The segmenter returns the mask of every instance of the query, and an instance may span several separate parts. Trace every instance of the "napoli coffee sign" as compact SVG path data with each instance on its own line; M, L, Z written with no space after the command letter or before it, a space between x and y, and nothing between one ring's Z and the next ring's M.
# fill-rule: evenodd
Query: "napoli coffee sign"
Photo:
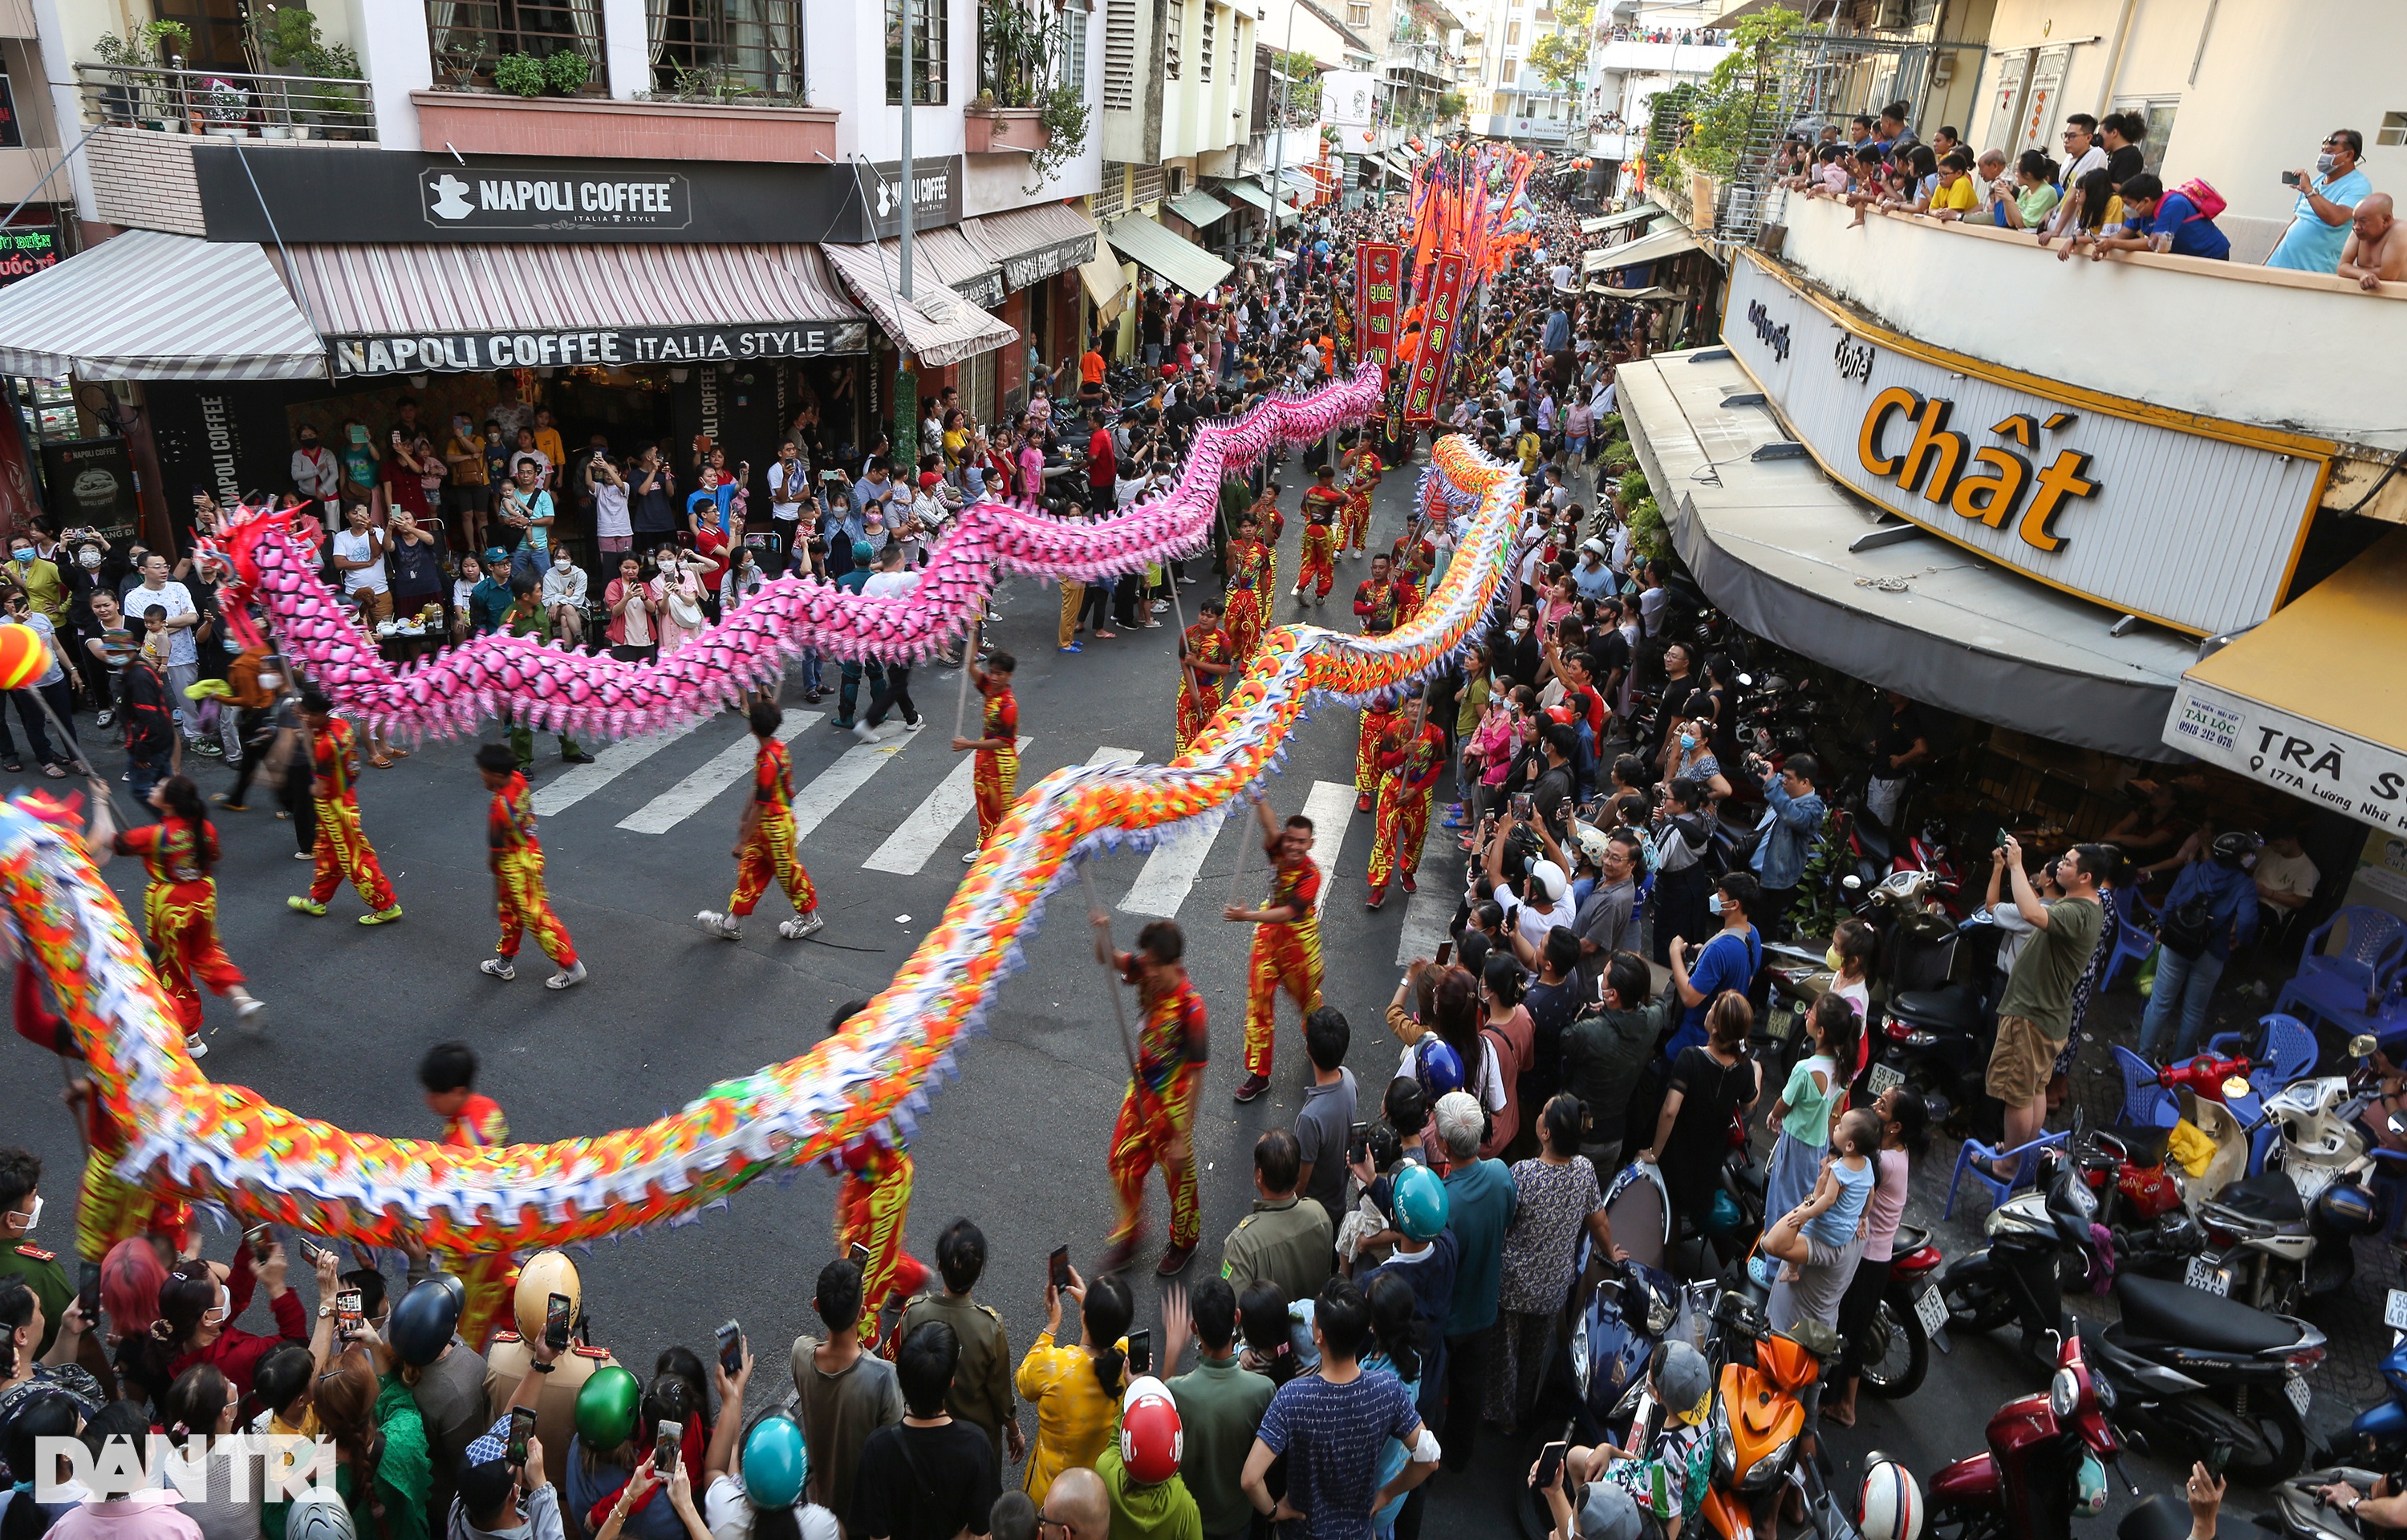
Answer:
M420 208L427 224L437 229L582 231L679 231L691 224L692 202L686 177L673 172L640 176L534 176L436 166L420 171Z

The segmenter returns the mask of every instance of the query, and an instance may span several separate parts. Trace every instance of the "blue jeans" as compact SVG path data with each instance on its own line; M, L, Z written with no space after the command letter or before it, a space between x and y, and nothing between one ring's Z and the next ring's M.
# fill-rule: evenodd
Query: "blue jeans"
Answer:
M151 791L169 773L171 749L163 749L149 756L129 751L128 759L129 784L133 796L138 801L146 799Z
M548 550L539 555L531 543L523 543L511 553L509 580L513 588L521 577L540 586L542 577L542 565L549 560Z
M2210 997L2228 961L2208 950L2194 959L2183 957L2168 948L2160 948L2154 983L2142 1026L2139 1051L2144 1057L2157 1059L2158 1049L2170 1039L2172 1053L2163 1062L2177 1062L2196 1053L2206 1017ZM2178 1011L2178 1031L2174 1030Z

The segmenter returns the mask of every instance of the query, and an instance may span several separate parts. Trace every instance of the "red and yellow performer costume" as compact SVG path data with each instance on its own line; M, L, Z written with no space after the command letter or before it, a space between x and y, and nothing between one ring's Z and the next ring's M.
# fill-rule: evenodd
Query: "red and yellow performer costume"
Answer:
M1316 590L1317 600L1325 601L1334 583L1333 561L1337 545L1333 527L1343 508L1344 498L1325 481L1307 489L1302 497L1302 511L1306 523L1302 540L1302 559L1295 594L1302 596L1308 586Z
M904 1232L913 1188L914 1166L904 1144L873 1133L847 1145L839 1156L841 1181L834 1215L834 1236L840 1255L858 1243L870 1253L862 1268L862 1315L857 1331L864 1345L876 1340L878 1311L890 1293L908 1298L924 1285L929 1269L904 1250Z
M1220 672L1234 660L1234 647L1224 629L1217 622L1201 620L1186 628L1181 646L1182 668L1176 703L1175 741L1177 753L1184 754L1192 740L1218 710L1220 697Z
M1126 981L1138 986L1142 1014L1137 1043L1137 1077L1127 1085L1113 1133L1108 1160L1116 1193L1118 1219L1110 1238L1116 1252L1132 1250L1142 1234L1146 1179L1156 1163L1161 1166L1171 1203L1170 1245L1189 1251L1200 1242L1200 1197L1192 1160L1191 1130L1209 1051L1206 1009L1201 994L1178 965L1152 965L1159 982L1147 984L1137 954L1120 953L1116 963Z
M1247 1073L1267 1078L1272 1065L1277 992L1284 988L1295 1000L1302 1014L1308 1014L1321 1004L1322 953L1317 926L1317 907L1323 876L1308 854L1290 862L1275 855L1273 884L1266 909L1292 909L1293 918L1259 922L1251 946L1248 974L1248 1005L1244 1038Z
M1366 448L1354 457L1351 465L1354 473L1345 490L1338 537L1338 548L1360 554L1366 550L1367 532L1372 510L1371 498L1381 479L1384 464L1376 452Z
M1434 725L1422 721L1414 731L1412 712L1405 713L1379 758L1382 774L1374 827L1374 841L1366 873L1374 905L1383 898L1388 883L1400 872L1404 891L1414 892L1436 784L1448 757L1444 732Z
M1230 577L1222 625L1231 644L1232 660L1241 663L1249 657L1259 641L1262 629L1261 598L1268 591L1272 574L1271 559L1260 541L1247 536L1231 544L1224 553Z
M1422 526L1417 525L1397 539L1392 551L1393 572L1403 596L1397 618L1398 625L1409 622L1417 613L1428 587L1429 578L1435 569L1436 552L1433 543L1422 535Z
M1357 812L1371 812L1381 786L1380 761L1387 750L1386 739L1401 718L1388 698L1380 696L1360 710L1354 781L1358 793Z
M1277 549L1285 530L1284 516L1276 504L1276 487L1267 486L1264 492L1249 511L1256 523L1258 539L1263 550L1263 574L1260 588L1265 599L1275 594L1277 584Z
M760 740L756 755L753 798L756 814L739 849L736 883L730 900L729 914L741 917L751 913L773 882L784 889L799 916L809 914L817 906L814 887L798 855L791 809L793 793L790 756L785 744L773 736Z
M982 697L982 738L1002 742L1005 748L975 750L974 794L981 847L1008 811L1016 797L1018 712L1009 674L980 671L976 684Z
M360 762L352 728L341 718L329 718L324 728L313 730L315 841L313 878L309 895L311 903L325 905L348 878L372 913L381 913L396 906L396 897L362 828L356 791Z
M544 853L536 833L529 786L523 775L513 771L501 788L491 793L488 819L489 865L494 876L499 931L496 953L505 962L517 956L523 932L531 929L543 951L564 971L576 968L577 957L569 933L548 905L544 880Z
M1358 584L1353 608L1365 635L1381 635L1392 631L1404 617L1413 596L1409 587L1391 577L1382 578L1374 573L1373 577Z
M216 885L210 874L220 854L213 826L173 817L157 824L121 831L114 840L116 851L141 857L148 874L143 905L148 948L155 974L187 1038L199 1035L204 1016L196 979L222 996L241 990L247 981L223 949L216 929Z
M510 1254L506 1250L459 1259L458 1270L465 1285L465 1300L456 1331L463 1340L480 1352L486 1349L495 1330L511 1320L518 1268ZM508 1142L509 1133L506 1116L496 1101L482 1094L471 1093L445 1123L439 1142L449 1146L473 1148L500 1146Z

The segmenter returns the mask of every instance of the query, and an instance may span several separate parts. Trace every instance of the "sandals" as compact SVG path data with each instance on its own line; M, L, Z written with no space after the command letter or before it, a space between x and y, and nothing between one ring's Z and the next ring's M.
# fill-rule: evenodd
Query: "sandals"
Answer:
M21 772L22 769L21 761L12 756L0 761L0 770L4 770L9 772Z
M389 757L380 756L371 757L369 762L373 767L381 769L388 768L393 768L393 760Z
M44 774L50 778L65 778L67 771L56 762L49 762L44 765Z

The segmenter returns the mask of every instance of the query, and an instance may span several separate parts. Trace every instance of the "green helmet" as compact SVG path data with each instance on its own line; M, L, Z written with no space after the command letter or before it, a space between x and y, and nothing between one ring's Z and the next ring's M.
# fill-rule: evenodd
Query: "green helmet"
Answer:
M634 1376L625 1368L615 1364L597 1369L579 1390L575 1409L576 1432L586 1448L596 1451L612 1450L624 1444L634 1431L642 1392Z
M1406 1163L1393 1179L1392 1207L1397 1227L1407 1236L1416 1240L1431 1240L1446 1229L1449 1216L1448 1195L1443 1180L1426 1166Z

